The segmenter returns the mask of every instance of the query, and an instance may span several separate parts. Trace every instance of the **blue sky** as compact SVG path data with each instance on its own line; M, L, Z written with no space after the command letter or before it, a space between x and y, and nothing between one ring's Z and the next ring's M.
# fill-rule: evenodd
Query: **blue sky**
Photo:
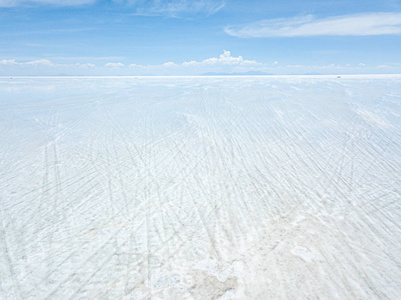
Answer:
M315 0L269 1L207 0L113 0L0 0L0 75L56 75L60 74L77 75L198 75L206 73L244 73L252 71L274 74L303 74L307 73L340 74L401 73L401 0L343 0L335 1Z

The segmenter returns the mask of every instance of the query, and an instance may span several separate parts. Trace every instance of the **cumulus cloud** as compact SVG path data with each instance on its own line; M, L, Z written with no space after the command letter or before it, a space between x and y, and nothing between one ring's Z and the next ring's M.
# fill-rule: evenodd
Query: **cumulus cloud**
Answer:
M89 4L93 4L96 0L0 0L0 7L10 7L21 6L42 5L64 6L76 6Z
M76 63L75 65L81 68L92 68L96 67L94 64L90 63L82 63L84 64L80 63Z
M260 63L259 63L254 60L244 60L242 56L235 57L231 56L231 52L229 51L223 50L223 52L217 59L216 57L210 58L204 60L199 62L197 61L191 61L185 62L181 65L184 66L201 66L222 65L240 65L244 66L245 65L249 66L254 65L260 65Z
M4 76L13 75L57 75L61 74L76 75L96 75L99 69L95 64L89 63L56 63L51 61L47 59L41 59L26 61L18 61L14 59L0 59L0 75L6 75ZM112 68L102 68L105 70L112 70Z
M225 32L230 35L243 38L280 37L324 36L359 36L378 35L401 34L401 13L388 13L379 12L375 13L370 13L346 15L318 19L311 15L285 19L285 18L266 20L261 21L243 26L233 26L225 28Z
M172 62L167 62L161 65L164 67L177 67L178 65L176 63Z
M401 73L401 67L384 65L373 66L360 63L341 65L336 64L318 65L306 65L294 64L290 65L282 62L264 63L245 59L241 56L233 56L230 51L225 50L219 56L197 61L193 60L180 63L170 61L165 63L154 65L128 64L124 64L120 62L110 62L103 65L97 65L90 63L80 62L64 64L53 62L47 59L42 59L27 61L19 61L12 59L0 59L0 75L4 76L13 75L56 75L60 74L77 75L171 75L191 75L214 74L247 74L252 71L255 74L315 74L360 74Z
M160 65L146 65L130 64L129 67L131 68L135 68L139 70L151 70L156 71L158 70L163 71L171 69L178 70L186 71L191 70L197 71L198 70L219 70L222 68L228 69L233 68L238 68L259 67L265 65L254 60L247 60L240 56L236 57L231 55L230 51L223 50L223 53L218 56L220 57L213 57L200 61L184 61L183 63L167 62Z
M124 67L124 64L120 63L122 62L115 63L109 62L111 63L106 63L104 66L108 68L117 68Z

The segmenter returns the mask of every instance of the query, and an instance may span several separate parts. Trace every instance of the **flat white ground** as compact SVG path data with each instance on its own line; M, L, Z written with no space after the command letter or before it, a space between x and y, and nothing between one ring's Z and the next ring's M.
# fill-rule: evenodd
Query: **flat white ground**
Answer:
M0 78L0 299L318 299L401 299L401 76L321 77L307 77L75 78Z

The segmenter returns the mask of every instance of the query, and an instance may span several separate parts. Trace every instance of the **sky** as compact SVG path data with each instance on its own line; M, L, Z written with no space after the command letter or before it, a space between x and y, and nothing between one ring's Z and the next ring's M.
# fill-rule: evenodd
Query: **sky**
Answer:
M0 0L0 76L35 75L195 75L212 74L401 74L401 0L251 0L247 1L231 0L45 0Z

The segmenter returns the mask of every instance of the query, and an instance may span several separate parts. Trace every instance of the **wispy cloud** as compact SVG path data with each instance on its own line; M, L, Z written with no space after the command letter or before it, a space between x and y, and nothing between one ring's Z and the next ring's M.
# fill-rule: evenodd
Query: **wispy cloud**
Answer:
M97 60L95 61L102 60L121 60L126 58L122 56L53 56L50 58L54 59L63 60L75 61L80 60Z
M66 34L74 34L80 32L92 31L97 29L98 28L90 27L82 27L78 28L52 28L40 30L29 30L17 31L13 31L7 32L9 31L0 32L0 36L11 36L16 37L14 36L33 35L40 35L47 34L45 35ZM49 46L49 45L41 43L25 43L26 46L31 47L45 47Z
M191 15L196 14L211 15L215 13L225 6L225 2L222 0L171 0L167 1L153 0L113 0L113 2L120 4L125 4L134 8L136 15L157 16L178 17L184 15Z
M380 69L394 69L395 67L387 65L378 65L377 68Z
M50 60L46 59L41 59L37 60L31 61L24 63L27 65L37 65L48 66L52 66L53 64Z
M6 60L2 59L4 60L0 60L0 65L15 65L19 63L15 60L14 59L10 60Z
M323 36L361 36L378 35L401 34L401 13L390 13L379 12L375 13L371 13L344 15L318 19L311 15L286 19L282 18L278 19L264 20L243 26L230 26L225 28L225 32L230 35L243 38L281 37Z
M42 5L63 6L76 6L89 4L93 4L97 0L0 0L0 7L10 7L23 6Z
M9 60L0 60L0 65L23 65L42 66L53 66L53 64L50 60L46 59L32 60L34 61L19 62L13 59Z
M213 15L225 6L225 0L111 0L115 5L124 6L135 15L150 16L178 17L192 15ZM0 0L0 7L32 7L45 5L58 7L63 6L78 6L94 4L100 0Z

